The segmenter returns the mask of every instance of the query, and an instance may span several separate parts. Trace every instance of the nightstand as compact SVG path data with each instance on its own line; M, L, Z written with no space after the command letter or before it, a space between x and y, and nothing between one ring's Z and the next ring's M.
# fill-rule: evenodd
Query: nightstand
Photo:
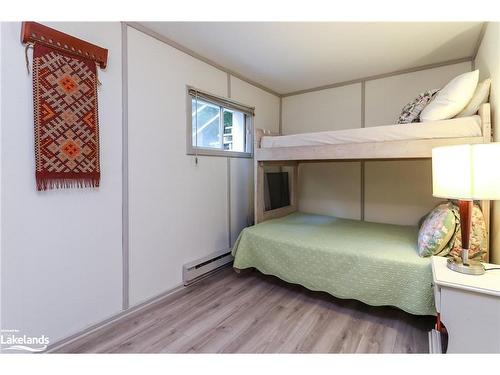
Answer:
M436 309L438 313L438 319L446 328L448 335L448 346L447 353L500 353L500 270L487 271L484 275L468 275L455 272L447 268L447 258L435 256L431 259L432 267L434 292ZM430 353L439 353L441 348L440 341L440 334L439 330L432 330L429 335ZM500 266L485 263L485 268L496 268Z

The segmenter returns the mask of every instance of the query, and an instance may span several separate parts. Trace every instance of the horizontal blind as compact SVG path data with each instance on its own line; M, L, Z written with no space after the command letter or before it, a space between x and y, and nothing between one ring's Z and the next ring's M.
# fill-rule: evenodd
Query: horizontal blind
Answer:
M247 106L243 104L233 101L229 99L217 96L198 90L194 88L188 88L188 94L194 98L197 96L198 98L220 106L242 112L252 116L256 115L255 114L255 108Z

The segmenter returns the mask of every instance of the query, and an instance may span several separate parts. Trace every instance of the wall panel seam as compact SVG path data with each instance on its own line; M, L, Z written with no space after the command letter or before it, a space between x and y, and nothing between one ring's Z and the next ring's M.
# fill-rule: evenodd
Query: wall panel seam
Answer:
M360 217L361 221L365 221L365 161L361 161L360 164ZM361 127L364 128L366 119L366 81L362 81L361 84Z
M314 87L307 89L299 90L287 93L281 94L281 97L286 97L300 95L313 92L346 86L390 77L400 75L447 66L471 61L474 57L471 56L462 58L444 61L439 63L424 65L412 68L404 69L387 73L385 73L339 82Z
M474 64L475 64L475 60L479 51L483 39L487 28L488 22L484 22L481 29L478 39L475 46L473 54L471 59ZM474 70L474 66L472 69Z
M227 171L227 213L228 229L227 227L228 233L228 248L231 249L232 245L232 226L231 219L232 221L231 208L231 158L227 156L227 167L226 165ZM227 95L230 99L232 94L231 91L231 74L227 72Z
M231 234L232 229L231 220L232 220L231 209L231 158L227 156L227 206L228 236L228 248L231 249L232 245L232 232Z
M127 25L121 22L122 42L122 309L126 311L129 307L129 279L129 191L128 156L128 44Z
M200 55L194 51L164 36L141 24L137 22L126 22L127 25L133 28L138 31L150 36L182 52L187 54L196 59L214 67L215 68L221 71L229 74L233 76L275 96L280 97L281 94L267 87L244 76L239 73L225 67L207 58Z
M279 118L278 129L279 135L283 135L283 129L282 116L283 104L283 100L281 96L279 98Z

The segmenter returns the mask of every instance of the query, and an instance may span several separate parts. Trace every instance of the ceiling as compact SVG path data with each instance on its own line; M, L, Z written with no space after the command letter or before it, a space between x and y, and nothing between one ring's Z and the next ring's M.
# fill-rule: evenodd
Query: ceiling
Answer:
M363 23L343 22L142 22L143 25L208 59L268 88L282 94L334 83L472 56L479 40L482 26L482 22L367 22Z

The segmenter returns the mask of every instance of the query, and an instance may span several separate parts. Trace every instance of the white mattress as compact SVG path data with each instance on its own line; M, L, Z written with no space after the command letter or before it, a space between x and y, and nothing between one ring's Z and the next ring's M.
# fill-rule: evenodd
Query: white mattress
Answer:
M261 147L266 148L283 147L306 146L339 144L354 143L377 142L420 139L471 137L481 136L481 123L480 116L475 116L465 117L439 121L434 121L419 123L390 125L373 127L328 131L280 136L264 136L261 141Z

